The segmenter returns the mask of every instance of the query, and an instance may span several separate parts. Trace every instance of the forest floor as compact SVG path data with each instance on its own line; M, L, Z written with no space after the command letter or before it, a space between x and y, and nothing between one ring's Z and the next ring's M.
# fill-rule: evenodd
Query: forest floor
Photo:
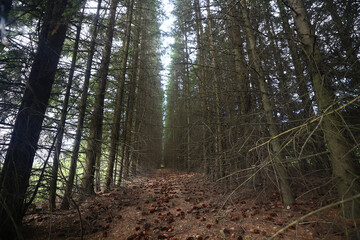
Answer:
M155 172L152 176L136 178L125 187L116 188L109 193L99 193L94 197L88 199L79 205L79 210L73 209L64 211L58 210L52 213L46 212L29 213L24 219L24 233L25 239L79 239L82 234L84 239L117 239L121 240L150 239L194 240L209 239L267 239L290 223L320 207L319 196L311 196L304 201L298 200L293 206L283 206L276 191L267 191L265 198L260 196L259 192L252 189L243 190L232 195L225 204L230 192L223 191L221 185L213 183L201 174L172 172L165 169ZM340 216L337 209L328 209L308 217L280 233L275 239L358 239L347 236L345 230L351 235L355 232L353 223L349 223Z

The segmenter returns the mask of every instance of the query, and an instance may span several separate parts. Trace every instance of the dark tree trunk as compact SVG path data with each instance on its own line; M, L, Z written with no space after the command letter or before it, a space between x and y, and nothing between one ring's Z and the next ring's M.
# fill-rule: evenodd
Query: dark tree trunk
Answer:
M237 10L237 6L232 3L232 1L228 0L228 11L230 15L229 33L234 53L235 67L236 74L239 91L239 100L241 119L241 124L243 124L241 131L242 136L241 137L245 145L245 142L253 143L253 139L251 136L254 127L250 123L251 104L250 85L250 81L245 59L244 51L243 46L243 40L241 37L241 31L240 27L238 23L240 17ZM245 168L252 164L252 160L249 152L247 151L242 154L245 156L245 159L241 159L236 165L241 166Z
M28 82L16 120L1 176L0 183L1 202L0 207L0 235L10 239L15 239L24 213L24 203L32 166L41 130L45 112L47 108L57 66L59 60L67 29L68 19L63 16L68 4L67 0L48 1L46 13L39 40L39 44L32 67Z
M209 163L207 153L207 140L208 136L206 124L208 124L208 106L207 95L208 97L206 82L205 60L204 37L204 32L202 24L202 18L200 2L199 0L194 1L196 28L196 36L197 44L199 49L197 54L199 63L199 90L201 101L202 116L201 138L201 142L202 160L204 168L204 171L207 175L209 172Z
M206 0L206 8L208 16L208 28L209 46L209 50L211 61L211 66L212 80L213 88L215 99L215 112L216 116L215 117L216 121L215 132L215 152L216 154L215 159L214 180L222 177L225 175L223 167L223 161L221 155L223 150L222 141L222 123L221 114L220 93L220 89L217 70L217 65L215 53L216 50L214 44L212 24L210 6L210 0Z
M90 134L87 147L86 154L86 163L84 171L84 176L82 182L83 193L88 194L94 194L94 180L95 166L96 160L101 154L102 136L104 101L106 89L107 77L109 68L111 51L113 36L115 22L116 10L119 0L112 0L110 8L109 23L107 27L105 44L102 58L100 68L98 71L98 84L97 89L95 95L95 102L94 111L92 115L91 123L90 128Z
M125 129L126 133L124 139L122 154L125 161L125 166L128 166L126 170L128 175L131 172L131 174L135 175L135 172L131 171L130 167L130 150L133 146L132 145L134 126L134 121L133 121L135 109L136 94L139 63L140 39L141 28L143 27L142 22L142 2L138 1L136 8L136 12L135 25L137 26L135 29L135 35L133 45L134 50L132 56L132 65L130 75L129 89L129 93L127 103L127 107L125 123Z
M98 0L97 10L96 15L93 21L93 30L90 44L89 51L87 58L87 63L85 72L85 76L81 98L80 102L78 123L75 135L74 144L72 152L68 181L66 183L65 191L63 201L61 205L61 209L69 209L69 200L71 196L76 170L81 139L85 116L87 103L89 83L90 81L93 58L95 51L96 38L97 36L98 23L101 7L102 0Z
M129 50L130 39L132 18L134 0L130 0L127 12L127 19L126 34L123 42L124 50L123 56L121 62L120 78L118 82L118 85L115 103L116 104L114 112L113 123L111 134L111 143L109 159L105 183L105 189L109 190L111 182L112 183L114 163L115 161L115 156L117 152L120 133L120 127L121 111L123 103L123 99L125 83L127 62ZM120 162L123 163L123 157ZM121 174L118 178L121 179Z
M12 0L1 0L0 3L0 22L2 23L0 26L0 38L1 42L5 45L8 44L5 32L6 22L8 15L9 12L11 8L12 2Z
M0 8L1 6L0 13L0 17L2 17L6 19L7 19L9 11L10 11L12 3L12 0L1 0L0 3Z
M66 119L67 115L71 89L75 70L75 66L77 57L81 28L83 17L83 13L81 13L79 25L76 27L77 29L75 41L74 45L72 61L70 69L69 76L62 108L60 122L59 120L58 127L57 132L58 132L56 140L54 157L52 169L52 177L50 182L50 186L49 207L52 212L56 207L56 198L57 182L59 162L63 138Z

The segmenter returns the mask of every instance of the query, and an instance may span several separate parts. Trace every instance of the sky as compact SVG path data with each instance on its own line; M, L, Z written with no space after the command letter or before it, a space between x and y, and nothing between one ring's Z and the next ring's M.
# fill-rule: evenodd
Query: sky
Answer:
M162 46L166 49L165 53L161 58L162 63L165 70L161 72L163 89L165 90L166 89L169 72L169 67L171 59L170 55L171 51L170 46L174 41L173 37L163 36ZM162 0L162 4L166 17L160 28L163 32L170 32L172 27L175 20L175 18L171 13L173 9L173 5L170 2L170 0Z

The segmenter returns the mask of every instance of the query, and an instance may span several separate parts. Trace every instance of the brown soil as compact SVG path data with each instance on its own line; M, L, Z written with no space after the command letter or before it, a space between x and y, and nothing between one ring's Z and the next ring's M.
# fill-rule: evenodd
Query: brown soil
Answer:
M224 204L229 194L221 190L221 186L210 182L203 176L199 174L174 173L167 170L158 170L154 176L144 178L137 178L125 187L117 188L109 193L100 193L79 205L79 212L75 209L64 211L58 210L51 214L47 212L39 212L27 215L24 220L25 232L25 239L79 239L82 234L84 239L140 239L170 239L174 240L189 239L267 239L291 222L320 207L316 197L310 198L306 202L300 201L291 206L283 206L276 191L267 192L266 199L258 199L259 194L253 190L244 190L231 196L228 201ZM352 222L348 223L339 216L337 208L328 210L315 214L284 230L274 239L346 239L345 230L351 235L355 232Z

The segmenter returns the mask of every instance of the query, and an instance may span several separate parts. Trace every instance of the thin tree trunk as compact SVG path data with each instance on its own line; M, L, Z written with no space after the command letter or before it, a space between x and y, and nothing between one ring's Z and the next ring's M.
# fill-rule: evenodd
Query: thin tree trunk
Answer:
M343 123L339 112L335 112L324 116L322 120L322 127L327 145L330 152L333 174L337 180L337 187L339 198L344 199L352 197L360 193L360 185L358 179L360 175L359 168L353 149L354 145L346 138L345 134L347 130ZM334 109L336 105L336 99L331 89L331 82L326 75L326 67L324 63L318 46L315 40L315 34L310 25L302 0L288 0L289 4L291 8L297 30L305 53L307 57L316 98L319 108L320 115L326 113ZM358 198L352 201L345 202L342 206L343 213L345 217L352 217L356 218L360 217L360 199Z
M106 33L105 45L103 50L103 54L100 67L98 71L98 86L96 91L94 111L92 116L90 128L90 134L87 147L86 154L86 163L84 171L84 176L82 182L82 189L85 194L94 194L94 179L95 167L96 159L101 155L102 135L104 101L106 89L107 77L109 68L113 36L116 12L116 10L119 0L112 0L110 5L109 22Z
M270 101L263 71L261 66L261 62L258 53L256 49L255 37L252 28L249 17L247 5L245 0L241 0L241 10L244 22L245 22L246 35L247 35L249 47L250 49L254 66L256 72L264 110L265 112L265 117L269 126L270 137L274 137L278 135L278 131L276 127L276 122L273 116L273 107ZM291 204L295 201L291 191L288 177L286 169L283 165L283 156L281 152L281 146L277 138L270 142L272 147L273 152L273 156L275 167L277 171L279 179L282 198L284 204Z
M60 120L58 124L58 130L57 128L58 134L56 140L55 150L52 169L52 177L50 183L49 206L50 211L56 210L56 193L57 187L58 169L64 132L65 124L67 115L70 95L73 79L77 57L81 28L84 13L82 11L80 18L77 28L76 36L74 45L73 54L69 75L65 96L62 108Z
M123 103L123 98L125 85L126 71L129 49L131 29L134 0L130 0L127 11L127 22L125 36L123 43L124 49L123 57L122 57L120 69L120 78L119 78L117 91L115 103L116 104L114 112L112 130L111 132L110 143L111 144L110 149L109 159L105 181L105 189L106 191L110 190L110 186L113 180L113 171L116 153L117 153L119 137L120 137L120 129L121 111ZM123 161L123 157L120 161L122 166Z
M215 161L215 176L214 174L215 179L219 178L224 176L223 168L222 155L221 157L222 151L222 139L221 120L220 116L221 112L220 107L220 93L219 84L217 76L217 66L215 58L215 48L213 38L212 25L210 7L210 1L208 0L207 1L208 26L209 42L209 49L211 60L211 67L213 84L215 95L215 112L216 116L215 117L216 121L215 138L215 154L216 152Z
M243 46L243 41L241 37L241 30L238 24L238 13L236 8L237 6L230 0L228 0L228 10L230 17L230 37L235 57L235 65L236 75L240 93L239 94L240 107L241 119L243 126L241 130L242 136L243 141L248 141L252 138L250 136L253 128L250 124L251 103L250 88L250 83L249 79L248 72L245 60ZM251 158L250 159L250 154L247 150L244 155L246 159L242 159L241 165L245 167L249 167Z
M198 49L199 49L197 54L199 63L200 63L198 68L200 73L199 78L200 82L199 85L199 89L201 101L202 116L201 139L202 159L204 171L207 175L209 172L209 166L207 156L207 129L206 125L208 121L207 116L208 109L207 96L207 91L205 81L205 57L204 40L204 36L202 22L202 17L200 4L199 0L194 1L195 6L196 28L196 34Z
M31 70L22 101L15 123L0 179L0 235L7 239L21 238L18 231L20 225L24 214L24 202L26 198L26 191L28 187L30 175L44 116L47 108L51 90L55 77L56 70L65 38L69 17L64 17L64 12L72 5L66 0L57 0L48 2L37 51Z
M72 153L69 174L68 179L66 183L64 196L63 200L61 204L61 209L69 209L69 200L71 197L77 165L78 157L82 135L87 103L89 83L90 81L93 58L95 51L95 47L98 27L98 23L101 7L102 0L98 0L97 11L95 17L93 21L93 31L91 37L90 45L88 54L83 87L81 97L79 111L79 115Z
M135 146L132 146L134 135L133 131L134 131L134 120L135 105L137 89L137 82L139 67L139 62L140 40L141 30L143 26L142 21L142 2L138 0L136 8L136 14L135 23L137 27L135 29L135 37L133 42L133 46L134 50L132 56L132 66L130 74L129 91L127 106L125 125L126 137L124 140L123 150L126 168L125 178L131 173L131 174L135 175L135 171L131 170L130 172L130 159L131 161L130 150Z
M184 70L185 74L184 79L184 87L185 103L186 123L186 161L187 171L190 172L191 170L191 163L190 152L191 140L190 129L191 131L190 124L190 113L191 115L190 108L190 71L189 66L190 62L188 44L188 37L185 29L184 28L183 33L185 37L184 41L185 47L185 59Z

